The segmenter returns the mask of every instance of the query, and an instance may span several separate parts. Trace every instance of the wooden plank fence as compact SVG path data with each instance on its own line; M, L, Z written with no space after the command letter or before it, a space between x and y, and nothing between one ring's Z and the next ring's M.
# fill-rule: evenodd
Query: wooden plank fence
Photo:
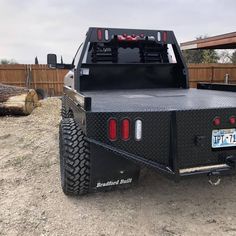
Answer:
M18 64L16 65L0 65L0 83L12 85L25 87L29 87L35 89L39 88L44 90L48 96L61 96L63 89L63 81L64 77L68 70L60 69L51 69L46 65L26 65Z
M15 65L0 65L0 83L25 87L35 88L34 89L40 88L44 90L49 96L61 96L63 89L63 79L68 70L60 69L51 69L46 65L26 65L19 64ZM223 83L225 80L225 75L228 74L230 83L236 83L236 64L189 64L188 67L190 79L190 87L196 87L198 82L219 82Z
M190 81L190 87L196 87L197 83L200 82L206 82L210 83L215 82L220 83L224 83L226 74L228 74L229 78L229 83L236 84L236 64L188 64L189 77Z

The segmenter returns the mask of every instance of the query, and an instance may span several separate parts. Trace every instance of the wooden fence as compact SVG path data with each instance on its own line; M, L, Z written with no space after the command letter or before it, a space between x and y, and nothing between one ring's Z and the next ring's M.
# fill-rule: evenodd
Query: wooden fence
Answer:
M0 83L19 86L27 86L34 89L39 88L43 89L49 96L60 96L62 93L63 83L63 79L68 70L60 69L51 69L46 66L48 65L25 65L19 64L17 65L0 65ZM190 86L195 88L198 82L221 82L221 83L225 81L225 75L228 74L230 83L236 83L236 64L189 64L188 67L190 79Z
M213 83L211 82L224 83L225 81L225 77L227 73L229 76L229 83L235 83L236 85L236 64L189 64L188 67L190 83L190 87L196 87L197 83L200 82L208 82Z
M35 89L40 88L44 90L48 96L61 96L63 89L63 79L68 70L60 69L51 69L46 65L26 65L19 64L15 65L0 65L0 83L12 85L25 87L29 87Z

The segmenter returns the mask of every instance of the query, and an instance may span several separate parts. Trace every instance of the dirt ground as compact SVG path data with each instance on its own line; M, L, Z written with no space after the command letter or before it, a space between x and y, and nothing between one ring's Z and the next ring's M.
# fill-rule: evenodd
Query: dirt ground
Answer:
M98 235L102 236L109 235L159 235L163 236L182 235L236 235L236 177L226 177L222 179L222 184L216 187L211 187L204 176L192 179L188 179L177 184L160 176L154 172L145 170L142 174L138 185L128 190L120 190L111 192L91 194L82 198L68 197L62 193L60 185L58 149L58 136L60 100L53 97L42 102L42 106L35 109L31 115L26 117L0 117L0 235Z

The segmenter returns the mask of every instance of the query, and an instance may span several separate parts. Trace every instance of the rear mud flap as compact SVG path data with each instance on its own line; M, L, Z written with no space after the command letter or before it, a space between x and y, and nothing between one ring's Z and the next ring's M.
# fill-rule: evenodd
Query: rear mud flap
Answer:
M94 144L90 145L91 156L91 160L90 191L104 191L113 189L118 188L125 188L136 183L139 177L140 170L140 166L131 161L124 158L120 158L115 154L106 150L103 148Z

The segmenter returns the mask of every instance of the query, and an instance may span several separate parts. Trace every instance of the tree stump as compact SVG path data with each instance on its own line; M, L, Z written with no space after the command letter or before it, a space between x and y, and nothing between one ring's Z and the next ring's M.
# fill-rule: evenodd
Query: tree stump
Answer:
M12 86L0 84L0 115L29 115L38 104L38 98L37 94L34 89L29 89L21 87Z

